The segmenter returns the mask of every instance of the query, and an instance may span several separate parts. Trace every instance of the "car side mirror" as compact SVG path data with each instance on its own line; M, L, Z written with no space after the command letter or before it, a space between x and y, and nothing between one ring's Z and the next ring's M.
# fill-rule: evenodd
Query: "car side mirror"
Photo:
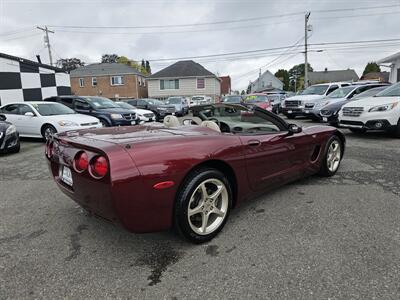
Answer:
M32 117L36 116L31 112L26 112L24 115L27 116Z
M302 131L302 127L299 126L295 124L289 124L288 130L289 134L289 135L298 134L296 133L301 133Z
M6 119L7 119L5 115L1 114L0 115L0 121L6 121Z

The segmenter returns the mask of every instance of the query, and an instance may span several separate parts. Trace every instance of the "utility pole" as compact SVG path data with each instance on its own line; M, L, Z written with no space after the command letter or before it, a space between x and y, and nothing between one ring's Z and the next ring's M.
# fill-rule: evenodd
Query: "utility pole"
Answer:
M311 12L307 12L305 15L305 44L304 42L305 48L305 53L304 51L305 57L305 64L304 83L304 88L307 88L308 86L308 59L307 54L308 48L307 50L308 44L307 46L308 40L308 32L309 28L308 27L308 23Z
M46 33L44 39L45 45L48 49L48 50L50 65L53 66L53 62L51 48L49 37L48 33L54 33L54 31L49 30L46 25L44 28L42 27L37 26L37 29L41 30Z

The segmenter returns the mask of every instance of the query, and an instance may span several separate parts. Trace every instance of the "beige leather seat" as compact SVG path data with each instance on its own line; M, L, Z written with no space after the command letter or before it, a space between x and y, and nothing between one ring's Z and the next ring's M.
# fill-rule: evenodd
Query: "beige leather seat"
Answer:
M214 130L218 132L222 132L221 131L219 127L215 122L211 121L203 121L200 126L209 128Z
M180 124L179 120L176 116L170 115L166 116L165 115L163 122L164 126L168 127L168 128L172 127L176 127L180 126Z

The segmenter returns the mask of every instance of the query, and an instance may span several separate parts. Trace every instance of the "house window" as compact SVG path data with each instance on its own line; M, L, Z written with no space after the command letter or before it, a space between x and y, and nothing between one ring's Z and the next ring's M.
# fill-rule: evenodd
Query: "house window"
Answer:
M205 87L205 79L203 78L197 78L197 89L204 89Z
M140 87L142 85L142 81L141 77L138 77L138 82Z
M123 78L124 80L123 76L112 76L110 80L111 80L111 85L113 86L120 85L124 85L124 81Z
M92 77L92 86L94 86L92 87L97 86L97 78L96 77Z
M81 88L84 87L84 78L79 78L79 85Z
M174 79L176 80L160 80L160 90L169 89L179 89L179 79Z

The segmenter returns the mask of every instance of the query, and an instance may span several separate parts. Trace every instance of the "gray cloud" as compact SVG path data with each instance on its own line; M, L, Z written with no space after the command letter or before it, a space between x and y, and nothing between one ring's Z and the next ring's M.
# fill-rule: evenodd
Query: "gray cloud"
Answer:
M314 29L309 43L396 38L400 22L400 3L396 1L362 1L358 0L320 1L204 1L127 1L96 1L0 0L0 51L32 59L40 52L44 61L48 61L47 54L43 42L43 35L33 27L39 25L127 26L146 25L186 24L224 20L230 20L287 14L296 12L335 9L345 7L352 8L383 5L399 4L399 8L329 13L312 13L310 19ZM194 56L277 47L292 45L304 35L304 16L297 15L277 18L267 18L252 22L181 28L139 29L112 29L108 31L97 29L68 29L54 28L55 33L50 36L55 51L54 55L56 59L60 57L78 57L87 62L97 62L103 53L115 53L137 59L149 59ZM385 47L374 47L358 49L339 49L310 54L309 59L314 69L320 70L325 69L354 68L360 74L368 61L373 61L398 51L400 43ZM258 68L267 64L277 57L265 56L233 60L224 60L208 59L201 63L209 69L222 75L231 75L235 89L245 88L249 80L257 78ZM302 63L304 59L302 53L291 56L285 55L267 68L273 72L280 68L289 68L295 64ZM154 63L151 65L154 72L170 62ZM166 31L199 31L182 33L160 33ZM20 29L24 31L10 35L3 34ZM363 13L367 16L352 17ZM340 16L345 18L331 18Z

